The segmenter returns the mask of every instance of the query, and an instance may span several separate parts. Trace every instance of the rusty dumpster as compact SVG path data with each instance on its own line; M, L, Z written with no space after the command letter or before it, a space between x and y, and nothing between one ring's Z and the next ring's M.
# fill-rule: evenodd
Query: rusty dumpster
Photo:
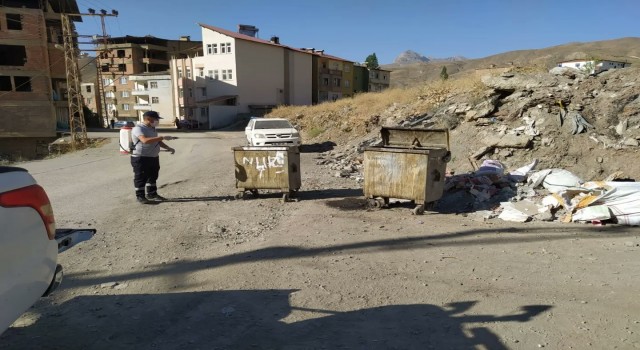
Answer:
M278 190L283 192L283 201L287 201L296 195L301 186L300 157L300 153L298 147L294 146L284 146L280 147L268 146L247 146L245 147L233 147L235 166L235 180L237 192L234 198L239 199L243 199L247 192L251 192L254 196L258 196L258 190Z
M449 132L445 129L432 129L397 127L381 127L382 143L376 146L366 147L364 151L364 193L370 208L380 208L388 206L390 198L411 200L415 202L414 214L422 214L426 208L432 207L435 202L442 197L445 181L446 165L451 159L449 143Z

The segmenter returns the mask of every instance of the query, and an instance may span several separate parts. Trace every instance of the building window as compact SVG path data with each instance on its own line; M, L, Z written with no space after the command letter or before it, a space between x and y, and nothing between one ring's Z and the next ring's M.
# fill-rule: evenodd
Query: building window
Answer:
M110 66L107 64L102 64L101 67L101 71L104 72L109 72L110 70Z
M386 74L384 75L383 76L383 80L386 80L387 78Z
M231 53L231 43L221 43L221 53Z
M227 70L222 70L222 80L232 80L233 78L233 74L231 69Z
M92 102L92 98L87 98L86 100L86 104L90 105Z
M122 108L125 111L129 111L130 109L130 105L128 104L124 104L123 103Z
M103 86L109 86L113 84L113 80L108 78L104 78L103 81Z
M0 54L0 65L5 66L24 66L27 62L27 56L26 47L22 45L0 45L0 52L3 54Z
M187 78L191 79L192 75L191 77L191 69L189 68L187 68Z
M150 88L153 89L157 89L158 87L158 83L154 81L150 82Z
M324 86L328 86L329 84L329 78L323 78L323 84Z
M206 88L201 88L201 96L206 97L207 95L207 93Z
M183 77L182 70L180 69L178 69L178 78L182 78Z
M183 88L179 88L179 89L178 93L180 98L182 98L184 94L184 92Z
M115 93L112 91L108 91L105 93L105 97L108 98L115 98Z
M350 81L345 79L344 82L344 86L346 87L350 87Z
M333 78L333 85L336 87L340 87L341 85L341 79L339 78Z
M128 91L122 91L121 94L122 97L125 98L130 96L130 92Z
M124 76L120 78L120 84L122 85L126 85L128 80L129 79L125 76Z
M188 89L189 93L189 97L193 97L193 89L191 88Z
M125 58L125 50L121 49L120 49L118 50L117 51L117 57L120 58Z
M126 70L126 64L118 64L118 71L123 72L127 71Z
M9 76L0 76L0 91L12 91L11 77Z
M158 104L159 102L159 97L153 97L152 96L151 101L153 104Z
M201 117L207 117L208 115L208 107L202 107L204 108L200 108L200 113Z
M213 54L213 51L212 44L207 44L207 54Z
M198 68L199 73L198 71L199 78L200 77L204 77L204 68Z
M345 72L349 72L351 71L351 67L350 64L345 64L344 66L344 70Z
M91 85L87 85L85 86L85 90L87 93L91 93L92 89L91 90Z
M12 30L22 30L22 19L20 14L11 14L7 13L6 15L7 25L7 29Z
M214 80L218 80L219 78L219 72L218 70L214 70Z
M208 70L208 77L211 81L213 78L213 70Z
M216 54L218 53L218 49L217 44L213 44L211 45L212 47L212 54Z

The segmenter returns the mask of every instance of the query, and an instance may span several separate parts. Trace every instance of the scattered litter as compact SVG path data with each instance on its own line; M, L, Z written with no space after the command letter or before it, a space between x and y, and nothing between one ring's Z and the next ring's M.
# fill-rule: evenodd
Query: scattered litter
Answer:
M504 202L500 203L502 210L498 217L499 218L505 221L522 222L528 221L531 217L531 215L527 214L516 208L513 202Z

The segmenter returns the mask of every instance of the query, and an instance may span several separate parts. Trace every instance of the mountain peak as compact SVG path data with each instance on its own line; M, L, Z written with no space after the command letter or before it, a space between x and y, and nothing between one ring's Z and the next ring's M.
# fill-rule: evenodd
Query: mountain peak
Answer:
M398 55L394 61L394 63L399 64L406 64L418 62L428 62L431 60L430 59L411 50L407 50Z

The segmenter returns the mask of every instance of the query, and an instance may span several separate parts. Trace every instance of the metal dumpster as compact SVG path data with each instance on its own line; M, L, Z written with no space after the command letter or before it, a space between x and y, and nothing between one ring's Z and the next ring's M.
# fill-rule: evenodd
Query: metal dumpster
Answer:
M248 146L246 147L234 147L235 173L236 187L238 191L235 196L236 199L243 199L247 191L257 196L260 189L279 190L283 192L283 201L287 201L296 195L301 186L300 157L300 153L298 147L294 146L272 147L256 147Z
M381 208L388 205L390 198L413 200L417 206L413 209L413 214L421 214L442 196L445 182L446 163L452 158L449 149L449 132L445 129L433 129L394 127L382 127L381 131L382 143L377 146L365 147L364 152L364 193L370 208Z

